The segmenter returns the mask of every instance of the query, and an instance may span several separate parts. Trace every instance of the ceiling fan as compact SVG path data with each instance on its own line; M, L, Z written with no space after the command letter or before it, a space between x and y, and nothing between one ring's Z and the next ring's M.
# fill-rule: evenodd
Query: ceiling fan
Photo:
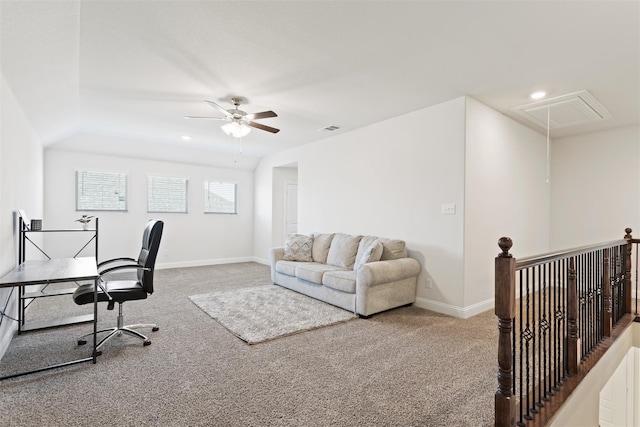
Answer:
M234 108L226 109L212 101L205 100L205 102L217 109L224 114L224 117L213 117L183 116L187 119L198 119L221 120L230 122L222 126L223 131L229 135L238 138L247 135L250 131L250 127L273 133L277 133L281 130L253 121L255 120L274 117L278 117L276 113L272 111L266 111L249 114L239 109L240 104L242 103L243 99L239 97L232 97Z

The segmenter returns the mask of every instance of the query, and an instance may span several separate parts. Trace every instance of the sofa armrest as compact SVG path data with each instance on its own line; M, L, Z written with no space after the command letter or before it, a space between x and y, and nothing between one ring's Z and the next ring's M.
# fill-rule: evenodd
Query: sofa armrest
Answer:
M365 287L369 287L378 285L402 280L413 277L417 277L420 273L421 267L418 261L412 258L401 258L399 259L367 263L358 270L356 283L358 288Z
M271 279L272 283L275 283L275 275L276 271L275 269L277 261L282 260L284 256L284 247L276 247L270 249L268 254L271 268Z

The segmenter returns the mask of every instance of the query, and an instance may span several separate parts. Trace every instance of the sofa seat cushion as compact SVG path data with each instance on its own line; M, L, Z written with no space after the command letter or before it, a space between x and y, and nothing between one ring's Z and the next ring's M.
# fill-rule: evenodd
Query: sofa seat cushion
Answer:
M322 282L326 287L345 292L354 294L356 291L356 278L357 274L355 270L341 271L331 270L333 271L327 271L323 276L323 280Z
M320 285L322 285L322 279L325 272L329 271L342 270L346 270L346 269L329 265L317 263L299 263L295 270L295 274L296 278L304 280Z
M281 260L276 262L275 268L276 272L290 276L295 277L296 275L296 268L302 264L309 264L307 263L303 263L295 261L289 261Z

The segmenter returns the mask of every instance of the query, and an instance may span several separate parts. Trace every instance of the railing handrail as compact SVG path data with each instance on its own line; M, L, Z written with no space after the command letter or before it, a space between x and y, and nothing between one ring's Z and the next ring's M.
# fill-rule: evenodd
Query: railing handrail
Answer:
M629 241L625 239L619 239L612 241L591 245L553 252L517 259L515 266L516 270L543 264L571 257L588 253L593 251L610 248L616 246L628 244Z

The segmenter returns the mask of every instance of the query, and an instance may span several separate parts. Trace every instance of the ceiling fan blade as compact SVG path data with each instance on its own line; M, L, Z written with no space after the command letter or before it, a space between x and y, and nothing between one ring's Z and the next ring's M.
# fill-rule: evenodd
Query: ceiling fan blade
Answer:
M227 117L221 118L215 117L211 117L193 116L184 116L185 119L200 119L219 120L228 120L228 118Z
M267 131L275 134L279 132L280 130L275 128L258 123L250 121L245 123L248 126Z
M272 111L265 111L256 113L248 114L243 117L248 120L253 120L267 118L277 117L276 113Z
M204 100L204 102L205 102L216 108L222 112L226 117L230 117L233 115L230 113L225 109L223 107L212 101Z

